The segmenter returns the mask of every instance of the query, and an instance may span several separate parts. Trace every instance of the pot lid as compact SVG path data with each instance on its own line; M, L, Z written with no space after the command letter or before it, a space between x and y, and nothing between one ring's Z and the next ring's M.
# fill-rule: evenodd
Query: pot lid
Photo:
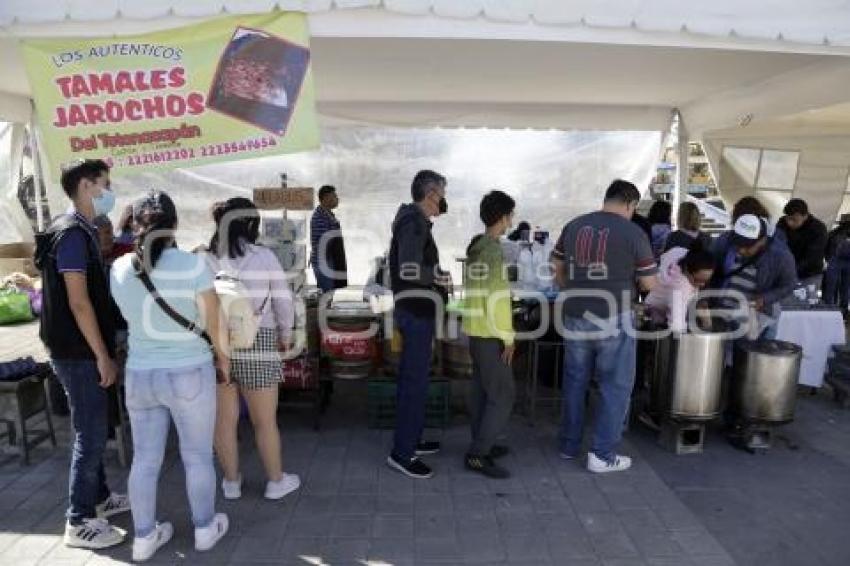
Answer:
M739 348L748 352L772 355L793 355L802 353L802 349L799 345L784 341L774 340L758 340L754 341L742 341L737 344Z

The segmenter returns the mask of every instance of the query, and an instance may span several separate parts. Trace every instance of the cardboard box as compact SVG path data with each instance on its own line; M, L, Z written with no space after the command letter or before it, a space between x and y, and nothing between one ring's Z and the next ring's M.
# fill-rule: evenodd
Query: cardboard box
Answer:
M12 273L20 272L32 277L38 276L39 272L35 267L33 259L35 248L35 243L19 242L17 243L0 244L0 277L4 277Z
M253 191L253 200L257 208L261 210L275 210L280 209L310 211L314 208L314 189L309 187L291 188L277 188L255 188Z

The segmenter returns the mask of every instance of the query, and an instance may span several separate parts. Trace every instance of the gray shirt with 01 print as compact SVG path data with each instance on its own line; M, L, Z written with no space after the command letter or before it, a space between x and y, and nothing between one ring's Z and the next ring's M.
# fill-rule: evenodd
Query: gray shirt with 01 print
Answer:
M617 316L630 308L637 277L657 274L657 267L649 240L640 227L620 215L603 211L599 211L577 217L565 226L556 244L553 257L563 261L565 290L576 294L567 298L564 307L565 316L582 318L587 312L605 320Z

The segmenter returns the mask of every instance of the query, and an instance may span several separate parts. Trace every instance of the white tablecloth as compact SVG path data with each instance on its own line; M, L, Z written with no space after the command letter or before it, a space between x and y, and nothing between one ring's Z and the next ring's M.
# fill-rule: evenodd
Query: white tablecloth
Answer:
M803 349L803 356L800 369L799 384L814 387L822 387L827 360L830 355L832 346L838 344L845 344L845 326L841 313L837 311L797 311L789 310L780 313L777 325L776 339L799 344Z

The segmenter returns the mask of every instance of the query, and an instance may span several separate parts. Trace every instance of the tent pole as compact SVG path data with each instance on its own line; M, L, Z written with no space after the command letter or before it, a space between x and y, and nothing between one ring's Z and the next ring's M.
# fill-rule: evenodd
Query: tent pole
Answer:
M681 203L688 200L689 158L689 139L686 126L681 114L677 108L676 115L678 123L677 132L677 167L676 184L673 203L673 213L674 223L678 213L678 208Z
M41 233L44 231L43 202L44 195L43 186L44 181L40 157L40 151L35 130L35 121L33 121L28 129L28 134L33 162L33 186L36 209L36 223L37 233Z

